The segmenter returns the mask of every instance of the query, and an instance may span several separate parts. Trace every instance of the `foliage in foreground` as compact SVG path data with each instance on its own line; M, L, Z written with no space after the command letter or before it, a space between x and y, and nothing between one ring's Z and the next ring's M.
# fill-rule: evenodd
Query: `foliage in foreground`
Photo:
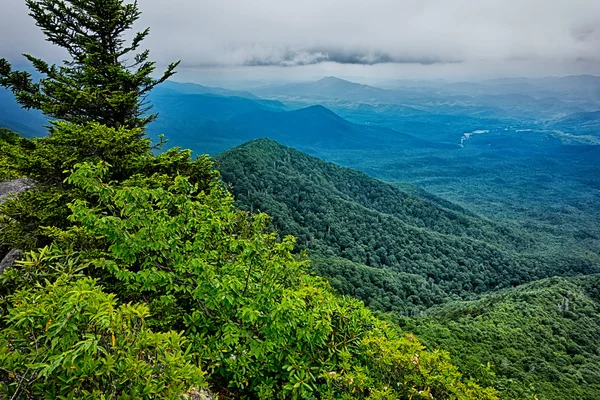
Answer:
M67 204L78 198L84 198L86 194L66 181L74 164L81 162L105 162L113 166L105 178L114 181L120 181L139 173L149 176L156 174L182 175L191 176L192 181L201 185L201 189L205 189L207 183L218 176L207 157L199 157L192 161L191 151L182 151L176 148L154 155L148 138L140 138L142 131L138 129L110 128L94 123L78 125L57 121L49 135L43 138L27 140L7 130L0 130L0 180L25 177L36 181L36 188L21 195L18 200L9 200L0 205L0 243L24 250L31 250L50 244L53 239L47 227L67 228L70 224L67 218L70 213Z
M26 271L10 270L1 278L5 287L29 287L41 279L54 280L52 270L64 271L86 267L81 271L96 278L107 291L116 293L123 302L134 300L149 307L151 315L145 321L155 331L182 330L191 345L190 353L195 363L206 372L209 385L225 397L262 398L331 398L494 399L494 391L463 380L445 352L426 351L415 337L402 335L392 326L377 319L358 301L336 295L324 280L305 273L306 263L292 254L293 238L277 241L276 233L267 231L268 219L263 213L250 217L233 207L233 199L216 181L211 181L209 190L200 190L184 176L155 175L151 177L136 175L120 184L102 182L109 170L105 164L86 164L77 167L67 182L84 191L88 200L78 199L70 206L74 227L55 231L56 245L53 254L62 258L59 266L52 257L25 267ZM11 333L6 327L3 338Z
M202 371L192 364L190 355L186 351L186 341L178 332L155 333L146 328L145 319L150 316L146 305L120 304L114 295L103 292L93 279L81 277L75 280L64 275L55 281L20 290L10 297L14 308L6 320L6 328L0 336L0 394L12 398L174 398L204 383ZM47 262L43 253L39 259L31 262ZM54 262L50 264L59 267L60 263Z

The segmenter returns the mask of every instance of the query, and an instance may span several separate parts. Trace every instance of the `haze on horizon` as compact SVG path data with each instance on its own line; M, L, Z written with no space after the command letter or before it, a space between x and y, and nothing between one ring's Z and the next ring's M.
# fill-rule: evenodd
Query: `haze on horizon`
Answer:
M536 76L582 74L600 74L600 0L488 0L484 1L464 0L307 0L297 1L275 0L205 0L198 2L191 0L139 0L139 6L143 13L136 29L151 26L151 34L144 44L160 66L177 59L183 60L176 80L203 82L305 80L331 75L367 82L397 78L474 80L506 76ZM30 53L59 63L62 54L43 40L43 36L28 14L24 0L4 0L3 12L0 16L0 36L11 39L0 42L0 54L19 66L23 61L20 53Z

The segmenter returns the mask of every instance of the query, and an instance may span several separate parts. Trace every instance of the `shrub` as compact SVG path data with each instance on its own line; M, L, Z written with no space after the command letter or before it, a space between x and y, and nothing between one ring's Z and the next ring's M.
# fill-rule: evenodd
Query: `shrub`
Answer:
M145 321L150 315L147 305L118 304L116 295L104 293L92 278L72 279L65 275L54 282L18 291L11 298L13 306L7 318L7 327L0 335L0 393L11 398L110 398L128 399L139 398L179 398L184 392L204 383L202 370L191 364L186 339L176 332L156 333L147 329Z

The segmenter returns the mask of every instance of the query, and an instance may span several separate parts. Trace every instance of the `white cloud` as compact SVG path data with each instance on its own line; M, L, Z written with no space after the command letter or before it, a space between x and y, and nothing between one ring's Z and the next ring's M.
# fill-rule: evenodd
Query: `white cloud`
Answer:
M327 62L346 64L346 70L352 69L348 64L371 64L388 63L425 65L462 63L466 66L480 64L500 66L518 62L547 67L539 73L566 69L592 71L599 66L600 30L600 1L595 0L289 0L139 0L143 14L138 27L151 26L151 35L145 43L152 51L152 56L162 64L175 59L182 59L184 68L250 66L257 68L269 65L291 67ZM0 15L0 37L11 38L0 43L0 55L13 57L24 51L53 56L53 51L44 45L21 0L3 0L5 12Z

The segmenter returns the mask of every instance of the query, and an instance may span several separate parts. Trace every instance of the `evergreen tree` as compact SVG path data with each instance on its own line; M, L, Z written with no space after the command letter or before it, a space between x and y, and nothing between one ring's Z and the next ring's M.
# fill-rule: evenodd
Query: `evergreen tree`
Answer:
M65 60L61 66L52 65L29 54L24 55L38 72L45 76L38 82L34 81L30 73L23 71L13 71L7 59L0 59L0 85L12 89L19 104L28 109L39 109L51 117L76 123L98 122L109 127L139 128L145 126L155 118L155 114L146 115L149 109L144 100L153 88L173 75L179 62L171 63L159 79L151 77L155 69L155 62L149 60L149 50L136 53L144 38L148 35L149 29L138 32L129 43L123 38L123 33L130 29L141 13L136 2L126 4L123 0L26 0L30 13L51 43L66 49L71 59Z

